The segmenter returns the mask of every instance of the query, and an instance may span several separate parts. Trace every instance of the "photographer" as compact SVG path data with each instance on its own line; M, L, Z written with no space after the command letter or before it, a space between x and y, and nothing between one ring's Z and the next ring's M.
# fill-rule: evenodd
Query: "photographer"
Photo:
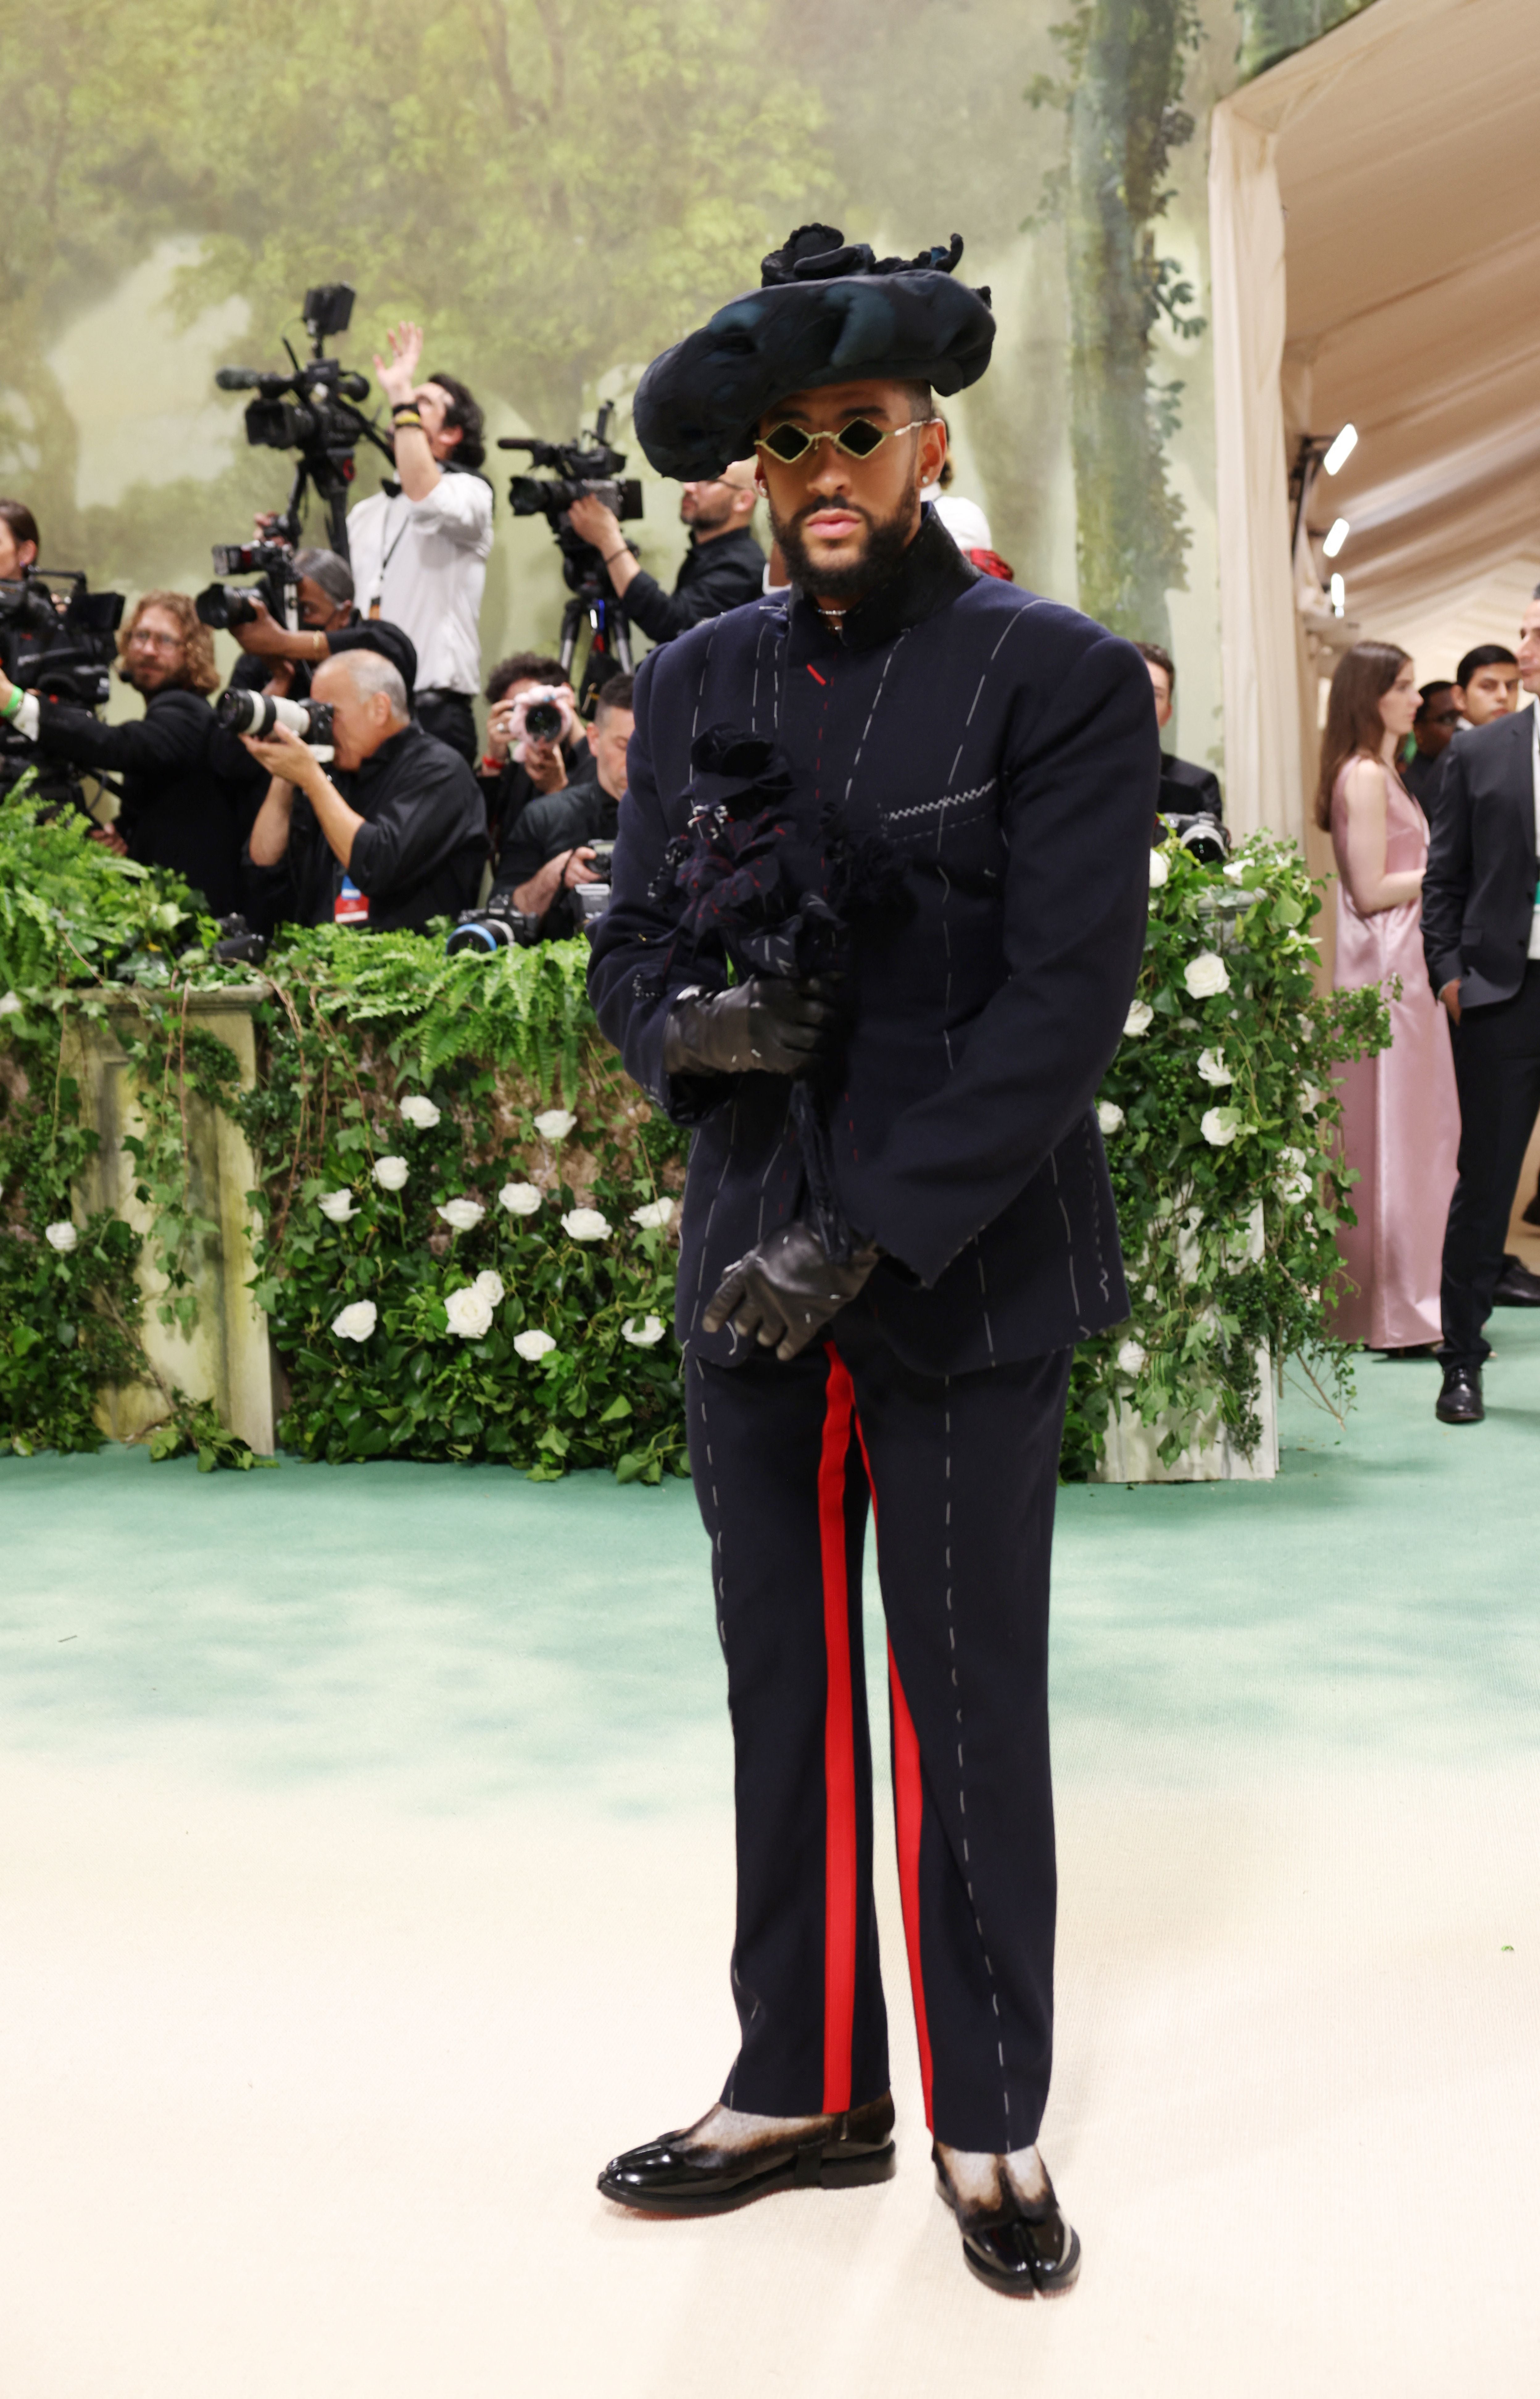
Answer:
M691 543L670 595L640 564L611 509L591 494L581 496L571 505L570 519L574 530L599 551L615 594L631 620L655 644L667 643L696 624L761 597L765 558L749 528L758 495L753 463L739 459L717 478L682 483L680 520L690 528Z
M40 534L35 519L25 504L12 498L0 498L0 581L19 580L27 566L35 564L40 550Z
M402 677L387 657L359 648L324 662L313 675L312 698L331 707L334 767L331 773L311 747L280 726L266 739L245 739L244 746L273 777L246 848L253 889L284 917L305 926L342 922L381 929L423 930L434 915L457 914L474 900L485 854L481 801L465 760L410 718Z
M489 706L486 748L477 772L485 798L494 867L501 861L515 825L531 801L565 788L581 773L590 755L575 709L575 698L559 659L539 654L517 653L498 663L488 678L485 694ZM561 734L545 740L531 733L523 722L520 704L539 691L555 692L563 716Z
M428 733L455 748L472 767L478 755L472 702L480 684L479 619L493 535L493 492L477 470L484 459L483 413L466 386L451 376L415 383L425 338L421 327L404 322L389 335L392 361L373 360L382 388L392 406L395 458L399 482L358 503L348 513L348 537L356 581L369 619L387 618L412 638L418 658L417 718Z
M300 629L292 631L278 624L261 599L252 599L253 619L231 626L232 634L245 654L229 678L231 688L261 690L297 699L308 698L312 670L327 657L358 648L371 649L387 657L403 678L410 708L413 701L417 670L416 651L409 636L392 622L361 618L354 603L355 583L349 564L331 550L306 548L294 556Z
M23 693L0 671L0 712L43 755L68 760L94 774L122 772L122 806L115 823L93 836L138 862L166 866L182 874L217 915L235 910L241 901L238 830L230 791L217 770L211 750L217 728L206 698L218 684L211 631L197 619L192 600L181 592L153 591L142 596L119 636L119 674L147 703L140 723L103 723L88 709Z
M542 918L541 938L561 938L579 930L580 915L568 895L579 884L608 880L607 870L598 870L590 843L615 840L620 803L627 785L627 750L633 727L633 678L616 673L600 690L595 719L587 735L591 756L587 773L569 787L531 801L514 827L492 899L506 899L514 910Z

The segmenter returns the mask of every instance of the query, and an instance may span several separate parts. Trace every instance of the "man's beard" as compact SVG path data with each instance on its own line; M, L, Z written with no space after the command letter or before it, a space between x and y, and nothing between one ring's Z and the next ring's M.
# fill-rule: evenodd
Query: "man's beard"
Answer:
M770 508L772 528L794 584L826 600L855 603L868 596L896 573L919 525L913 508L913 485L891 518L879 520L855 503L842 499L840 507L862 519L868 529L866 547L858 558L840 566L815 564L801 535L804 520L831 505L827 500L814 500L785 522Z

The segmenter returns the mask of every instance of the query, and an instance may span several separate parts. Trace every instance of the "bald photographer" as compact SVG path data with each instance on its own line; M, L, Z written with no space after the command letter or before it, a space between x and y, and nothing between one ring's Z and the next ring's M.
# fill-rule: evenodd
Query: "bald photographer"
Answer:
M276 913L303 925L340 923L366 929L423 931L434 916L457 914L474 901L485 855L484 811L478 786L465 759L410 718L403 678L387 658L361 648L325 661L312 678L312 700L331 710L332 763L281 724L266 738L245 737L245 747L272 778L245 854L253 888Z

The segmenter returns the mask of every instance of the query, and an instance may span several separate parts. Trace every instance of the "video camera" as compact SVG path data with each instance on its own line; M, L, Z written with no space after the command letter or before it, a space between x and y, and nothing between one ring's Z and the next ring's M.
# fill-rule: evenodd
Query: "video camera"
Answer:
M106 704L125 601L121 592L89 590L84 572L26 566L18 579L0 581L0 663L12 683L43 698L94 711ZM0 791L9 790L29 769L35 774L41 801L47 808L72 804L87 814L78 769L67 762L45 758L10 725L0 725ZM68 602L61 611L51 586L69 585Z
M290 372L228 367L216 372L215 382L221 390L256 392L244 413L249 444L299 453L288 506L276 526L292 549L300 542L305 486L312 485L327 511L328 547L346 559L345 502L355 473L354 453L361 440L370 441L393 462L389 442L358 407L371 388L365 376L323 355L325 339L344 333L350 323L355 293L351 286L339 282L312 288L305 293L302 314L313 347L309 360L302 362L286 338Z
M569 678L585 615L590 630L590 648L578 690L581 711L611 671L631 671L628 624L623 602L614 596L600 551L574 533L568 514L574 501L584 496L597 497L621 522L640 521L644 511L641 481L620 477L628 456L608 441L615 403L607 401L599 409L593 433L567 445L527 437L501 437L498 448L528 452L532 467L548 471L548 480L537 472L510 478L509 503L515 516L545 515L562 554L564 579L573 596L564 609L559 655L562 671Z

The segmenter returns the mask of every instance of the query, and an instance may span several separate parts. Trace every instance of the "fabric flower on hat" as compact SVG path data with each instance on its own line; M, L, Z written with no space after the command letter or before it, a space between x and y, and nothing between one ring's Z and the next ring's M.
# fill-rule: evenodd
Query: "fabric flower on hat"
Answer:
M62 1220L48 1225L45 1229L45 1240L60 1254L68 1254L75 1249L78 1240L77 1230L73 1222Z
M537 1330L526 1330L515 1335L513 1345L517 1353L529 1362L538 1362L558 1347L554 1338L545 1332Z
M330 1221L339 1225L348 1223L358 1212L355 1206L351 1191L344 1188L322 1193L318 1197L317 1205Z
M650 1348L662 1339L665 1330L664 1322L655 1314L649 1314L639 1323L635 1318L627 1318L621 1325L622 1337L628 1343L636 1347Z
M1141 1000L1136 1000L1130 1005L1124 1025L1124 1037L1139 1037L1144 1034L1153 1021L1154 1010L1150 1004Z
M1196 1064L1199 1078L1211 1087L1218 1088L1233 1082L1233 1076L1225 1063L1223 1050L1209 1048L1200 1051Z
M331 1331L338 1337L360 1344L375 1332L378 1318L377 1305L371 1300L366 1299L345 1306L331 1321Z
M1240 1129L1238 1112L1232 1107L1211 1107L1200 1119L1200 1131L1205 1141L1217 1147L1228 1146L1234 1142Z
M527 1182L507 1183L498 1192L499 1204L510 1214L520 1217L534 1215L541 1207L543 1196L538 1186Z
M576 1123L575 1114L561 1109L551 1109L535 1116L533 1120L534 1131L546 1141L555 1143L564 1140L573 1131Z
M441 1118L441 1110L426 1095L415 1094L403 1099L400 1104L400 1113L403 1118L416 1129L428 1130L437 1126Z
M601 1212L590 1208L577 1208L564 1214L561 1219L562 1227L572 1240L581 1242L596 1241L604 1239L612 1229L609 1222Z
M643 1229L661 1229L669 1224L673 1216L675 1204L671 1198L662 1197L638 1207L631 1212L631 1221Z
M1097 1102L1096 1111L1099 1125L1103 1135L1111 1135L1119 1131L1126 1121L1125 1111L1116 1104L1103 1099Z
M403 1188L409 1178L408 1161L399 1155L387 1154L376 1159L372 1169L373 1178L382 1188L389 1192L398 1192Z
M436 1213L457 1232L470 1231L479 1224L485 1213L483 1205L461 1196L438 1206Z
M1223 961L1216 953L1206 952L1190 961L1184 969L1183 979L1186 990L1193 998L1206 998L1227 992L1231 987L1229 975Z
M449 1330L464 1339L480 1339L490 1331L493 1319L493 1305L484 1294L472 1284L449 1294L444 1302Z

